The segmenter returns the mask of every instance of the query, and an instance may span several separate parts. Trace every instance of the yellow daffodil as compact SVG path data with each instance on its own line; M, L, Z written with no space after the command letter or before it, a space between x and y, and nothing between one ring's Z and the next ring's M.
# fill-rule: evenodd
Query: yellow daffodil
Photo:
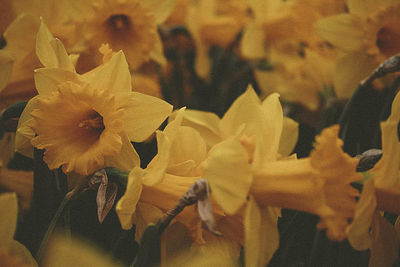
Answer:
M382 1L348 0L347 5L350 12L337 15L320 20L316 25L319 33L323 38L345 53L338 61L335 72L335 89L343 96L350 97L360 80L364 79L378 64L391 56L400 52L400 27L398 26L400 21L400 2L390 0Z
M182 108L177 114L174 120L169 123L163 132L157 132L158 153L145 170L141 170L137 168L130 173L127 190L118 203L116 208L122 227L127 230L136 224L136 238L140 240L141 235L148 223L157 221L168 211L175 207L180 197L192 186L194 182L202 177L202 170L201 165L207 154L207 148L205 142L197 131L187 126L180 126L184 112ZM199 255L206 255L210 253L210 248L214 248L216 253L227 263L239 257L240 244L243 244L243 228L240 216L226 216L214 202L213 211L216 215L216 222L224 237L216 239L211 233L203 232L201 226L201 221L196 207L186 207L176 218L177 223L185 226L185 236L189 235L195 242L191 244L190 253L184 252L179 259L162 256L162 262L171 264L177 260L181 260ZM161 240L162 246L175 246L178 244L171 244L169 237L170 233L165 232ZM218 246L214 247L217 242Z
M71 23L72 18L75 14L69 5L71 1L33 0L28 2L22 1L12 1L13 10L18 15L4 33L6 44L4 50L8 51L13 55L14 61L12 74L7 87L2 93L2 98L6 100L10 103L20 100L27 100L36 94L34 87L33 70L40 67L40 63L35 54L35 47L36 37L39 27L41 17L48 25L57 38L61 40L66 47L68 52L73 53L79 52L83 49L82 44L79 44L79 33L75 23ZM74 55L75 61L78 56Z
M335 61L329 58L322 56L314 51L306 48L303 56L282 53L275 49L271 49L270 57L269 58L274 67L274 71L255 71L255 76L260 87L263 95L267 95L275 91L281 94L282 98L288 101L300 103L312 110L316 110L320 104L320 94L325 87L333 86L333 70Z
M252 89L248 90L236 100L221 120L216 116L207 112L191 111L185 112L183 124L196 128L211 148L203 165L204 169L204 176L209 182L213 197L226 213L234 214L247 202L244 222L245 226L246 263L252 266L264 266L271 258L278 245L277 219L279 215L279 210L268 206L298 209L318 214L323 218L320 227L328 228L329 238L340 240L344 238L344 232L347 225L347 219L352 217L357 193L350 185L352 181L361 180L361 175L357 175L355 171L357 162L344 154L340 147L342 143L337 137L338 127L325 132L318 140L319 145L311 158L300 160L277 160L290 154L297 139L297 125L289 119L284 120L281 106L277 94L273 94L261 102ZM338 165L344 166L340 173L336 169ZM303 199L305 203L300 203L298 199ZM269 185L272 192L267 192ZM246 201L249 194L250 200ZM313 201L318 197L319 201ZM271 198L266 197L270 194Z
M245 213L245 255L246 263L252 266L265 266L271 258L278 245L279 239L276 220L279 215L279 211L272 207L290 208L305 211L319 215L322 219L319 225L320 228L327 228L328 237L334 240L344 240L348 219L352 218L356 202L357 192L349 183L362 179L361 174L356 174L356 167L358 160L354 159L343 153L341 149L342 141L337 138L338 126L325 130L317 140L318 145L309 158L297 160L264 161L260 167L255 169L251 168L249 153L242 145L238 137L231 138L216 145L211 149L205 164L205 176L209 181L213 196L226 212L235 212L229 206L236 207L245 203L234 198L241 198L250 194ZM249 180L251 185L240 196L237 187L244 188ZM268 154L263 158L268 158Z
M37 49L38 57L46 67L35 71L36 88L39 94L29 102L20 118L16 141L16 148L24 153L30 150L26 146L28 140L37 148L45 149L44 160L52 170L61 166L65 172L73 171L80 174L87 175L104 166L114 166L128 171L139 164L139 158L129 141L133 140L138 142L146 140L168 116L172 107L167 103L159 99L131 91L131 78L125 57L122 51L104 57L105 63L85 74L79 75L74 71L74 67L61 42L53 37L46 27L42 22L37 39Z
M143 1L135 0L124 0L120 1L102 0L95 0L81 3L79 8L84 10L84 12L79 20L82 24L83 37L91 49L99 47L103 43L108 43L114 51L122 49L126 53L127 60L131 69L137 69L144 63L151 60L161 64L165 64L165 59L163 53L162 44L157 31L157 26L166 20L175 5L175 0L160 1L148 0Z
M313 28L316 21L323 17L342 12L345 10L345 6L344 1L336 1L332 0L322 2L313 0L301 1L289 1L271 0L267 1L257 0L249 0L248 3L253 15L252 19L244 30L243 39L241 45L242 52L246 57L253 58L262 58L268 54L271 47L287 52L295 52L302 47L306 47L319 50L321 45L323 46L323 41L316 33Z
M199 76L207 79L210 67L210 60L208 54L209 46L216 45L226 47L231 43L232 43L237 35L246 23L248 18L247 7L243 0L206 0L204 1L197 1L197 3L190 6L187 17L187 25L190 32L196 43L196 58L195 67Z
M15 233L18 215L18 207L17 198L15 193L5 193L0 195L0 211L2 218L0 221L0 265L6 267L33 267L38 266L29 251L23 245L18 242L14 240L14 233Z
M361 196L356 208L355 217L347 231L348 238L352 246L356 249L361 250L370 249L371 253L369 266L392 266L398 256L398 238L394 227L380 214L379 210L400 214L398 207L398 202L400 198L399 162L400 158L400 143L398 140L398 124L400 120L400 94L397 94L392 104L391 114L387 120L381 123L382 137L382 157L378 163L368 172L371 176L364 184Z
M15 19L8 27L4 33L4 37L6 41L6 45L1 52L2 57L7 65L8 70L2 69L2 82L1 86L6 88L1 93L2 100L11 103L21 99L26 100L35 95L34 89L33 70L39 67L40 63L35 54L35 49L36 35L39 25L39 19L27 14L22 14ZM12 59L12 63L6 60L6 56Z
M332 72L337 56L337 51L327 46L323 39L317 35L314 29L314 24L320 19L326 16L342 12L345 6L344 1L326 1L322 2L313 0L301 1L288 1L272 0L268 1L250 0L249 5L253 13L252 19L244 30L241 48L242 54L247 58L267 58L275 68L271 71L255 71L256 79L264 95L276 92L280 93L283 99L302 103L314 111L319 106L319 94L325 86L331 86L333 82Z

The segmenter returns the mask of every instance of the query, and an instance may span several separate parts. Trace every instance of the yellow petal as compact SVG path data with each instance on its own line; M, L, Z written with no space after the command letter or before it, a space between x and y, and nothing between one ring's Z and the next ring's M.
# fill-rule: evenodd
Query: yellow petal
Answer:
M135 231L135 241L140 242L142 235L146 228L147 228L148 224L153 223L155 224L164 214L161 210L154 206L150 204L140 202L137 204L137 208L136 211L134 215Z
M275 160L278 151L283 125L283 112L281 104L279 100L279 93L273 93L266 98L262 103L262 107L264 116L265 123L263 135L264 143L263 156L265 161Z
M200 41L196 41L196 55L195 68L196 72L199 76L200 77L206 80L208 80L209 79L210 65L211 64L209 55L208 50L209 48L203 41L199 40Z
M254 23L249 23L245 29L244 30L243 36L241 44L241 51L245 57L252 58L264 58L266 55L264 48L264 31L261 25Z
M164 22L168 17L174 8L176 3L176 0L167 0L163 1L153 0L147 0L143 1L143 4L149 7L153 14L156 22L156 24L160 24Z
M356 16L349 14L340 14L319 20L316 24L316 29L320 36L332 44L340 49L348 52L360 50L363 46L364 34L362 30L362 23L360 19Z
M360 82L368 76L372 71L375 67L375 62L374 64L373 58L364 53L360 52L346 54L339 58L336 64L334 71L334 86L337 97L342 98L350 98L354 92Z
M34 71L34 76L36 88L40 95L48 95L57 90L58 86L62 83L69 81L78 81L78 76L76 73L58 68L41 68Z
M164 66L166 65L166 59L164 55L163 47L162 42L158 34L157 33L155 40L154 46L150 53L150 58L161 65Z
M171 159L170 163L175 164L183 162L189 160L193 160L197 165L201 163L205 158L207 153L206 146L205 142L197 131L192 128L185 126L181 126L178 132L173 144L171 148Z
M81 76L83 80L87 82L93 86L97 90L106 90L112 93L116 93L131 92L131 77L126 59L124 53L121 51L115 53L109 61L86 73Z
M347 230L347 236L350 243L355 249L360 250L364 250L370 248L372 241L372 237L370 233L370 229L377 204L375 194L374 183L373 179L369 179L366 183L365 181L363 188L361 196L356 206L356 209L353 220Z
M29 15L24 14L17 17L10 25L5 32L4 36L7 41L7 49L11 50L16 59L20 59L24 58L29 54L35 49L36 38L35 34L39 28L39 18ZM32 34L26 34L30 32Z
M148 186L153 186L162 182L165 173L169 162L170 161L170 157L171 141L167 138L165 133L158 131L156 136L158 152L156 156L153 158L144 171L143 179L143 183Z
M32 255L28 249L23 245L17 241L13 240L10 247L9 252L9 254L16 258L26 265L26 266L33 267L37 267L38 265L34 259Z
M392 4L397 3L397 1L391 0L383 0L379 1L373 0L348 0L347 2L347 6L349 10L350 13L353 14L357 15L363 18L365 18L371 14L375 13L377 10L382 9L391 5Z
M97 251L92 244L86 244L81 241L75 239L69 240L62 236L58 236L49 243L43 262L43 267L66 267L70 266L83 267L93 266L100 267L119 267L122 266L112 261L106 256L104 256L108 254L101 251Z
M15 59L9 51L4 50L0 50L0 71L1 69L0 76L0 91L4 89L6 87L11 76L12 71L13 67L13 63Z
M214 146L209 152L207 160L204 163L204 176L209 183L213 197L226 213L230 214L235 214L241 206L245 203L252 180L250 165L248 162L248 153L236 139L228 139Z
M132 217L135 212L138 201L139 201L142 189L142 181L143 171L140 167L136 167L129 173L128 182L126 190L124 194L118 202L116 206L116 211L122 228L125 230L132 228L133 224Z
M298 137L298 123L295 121L287 117L283 117L283 125L282 132L280 140L279 147L278 151L281 156L286 157L290 155L293 151L297 143Z
M245 221L244 225L245 229L245 265L248 266L261 267L266 266L279 246L279 235L277 227L277 216L271 208L260 208L251 196L247 205L245 215Z
M122 171L128 171L132 170L135 166L140 166L140 159L136 151L133 146L130 142L126 135L127 134L122 134L121 137L122 141L122 145L121 150L117 155L113 156L109 156L105 157L105 166L112 166L117 168L121 170Z
M260 101L253 88L249 86L245 93L244 93L236 99L229 109L225 114L220 122L221 134L223 138L228 138L234 134L241 124L246 124L245 128L244 133L248 136L256 135L260 131L260 127L263 127L263 113Z
M15 151L20 153L25 156L33 158L33 147L30 141L36 135L29 125L32 120L32 118L30 114L33 110L38 108L38 101L39 97L36 96L29 100L20 117L18 123L16 135L15 140Z
M373 267L392 266L398 257L398 252L399 246L396 233L392 224L390 223L376 212L374 218L372 229L372 234L374 239L371 249L370 247L371 252L369 264L368 266Z
M172 110L172 106L163 100L158 98L135 92L133 92L128 95L122 95L126 99L117 100L121 102L122 106L125 106L125 112L124 116L125 130L130 140L137 142L141 142L147 139L161 124L170 114ZM125 103L121 101L126 101Z
M13 240L17 222L18 206L17 197L15 193L5 193L0 195L0 212L1 216L0 225L0 249L7 251L10 249Z
M60 40L54 38L54 37L42 20L39 29L36 40L36 52L39 59L42 64L46 67L51 67L55 68L58 67L70 71L75 71L74 66L70 60L68 55L63 45Z
M182 125L188 126L198 131L209 147L211 147L217 143L221 141L220 135L219 124L220 119L216 114L209 112L200 111L196 110L191 110L189 109L185 111L183 120Z

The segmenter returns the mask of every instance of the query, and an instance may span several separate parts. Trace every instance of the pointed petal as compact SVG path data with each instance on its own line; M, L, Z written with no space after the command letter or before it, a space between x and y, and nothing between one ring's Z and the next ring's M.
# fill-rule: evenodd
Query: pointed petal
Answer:
M74 72L75 70L74 66L70 60L68 55L61 41L55 38L44 23L42 20L39 29L36 40L36 53L40 61L45 67L60 68L70 71Z
M122 105L125 109L124 120L125 126L125 130L130 140L137 142L141 142L147 139L161 124L170 114L172 110L172 106L163 100L150 96L135 92L133 92L128 95L124 95L125 99L116 101L121 101Z
M207 151L205 142L197 131L192 128L185 126L181 126L173 143L171 149L171 157L170 164L177 164L189 160L193 160L198 166L206 157Z
M228 138L233 135L236 131L242 124L246 124L244 134L247 134L249 137L258 133L262 125L263 118L263 114L260 101L258 97L253 88L249 86L245 93L244 93L236 99L229 109L225 114L220 122L220 126L221 134L223 138Z
M214 146L209 152L207 160L204 163L204 178L206 178L210 186L213 197L226 213L230 214L235 214L241 206L245 203L252 180L250 165L248 162L248 154L247 152L236 139L229 139Z
M358 52L356 53L350 53L343 56L338 59L335 67L334 74L334 86L337 97L342 98L350 98L360 82L368 76L372 72L376 65L373 60L373 58L362 52Z
M144 171L143 178L143 183L148 186L153 186L162 182L165 173L170 159L170 154L171 142L168 138L164 132L157 131L156 135L157 139L157 145L158 151L157 155L153 158Z
M392 224L383 217L376 212L374 217L374 221L372 227L372 234L374 239L371 249L370 247L371 253L369 264L368 267L392 266L395 262L398 257L398 253L399 245L397 238L395 230Z
M355 249L360 250L364 250L370 248L372 244L372 237L370 233L370 229L377 204L375 194L374 182L373 179L369 179L368 181L364 183L362 192L359 200L356 206L356 209L353 220L351 224L347 230L347 237L350 243Z
M279 145L279 151L278 149L279 154L283 157L286 157L290 155L294 149L297 143L298 137L298 123L295 121L287 117L283 117L283 125L282 132Z
M362 23L360 19L356 16L349 14L340 14L319 20L316 24L316 30L320 36L332 44L340 49L348 52L360 50L363 46L364 34L362 30L360 30L362 27Z
M194 110L187 109L184 114L182 125L188 126L198 131L209 147L211 147L217 143L221 141L220 135L219 124L220 119L216 114L209 112Z
M8 251L11 245L13 240L17 222L18 208L17 197L15 193L5 193L0 195L0 213L2 218L0 221L0 249Z
M162 66L165 66L166 64L166 59L164 55L164 52L162 42L158 34L157 33L154 46L150 53L150 58Z
M131 92L131 77L126 59L124 53L120 51L115 53L109 61L99 66L91 71L86 73L81 76L83 80L87 82L92 85L92 87L98 90L106 90L112 93L116 93Z
M251 197L246 208L245 217L245 265L250 266L261 267L266 266L279 246L279 235L277 227L277 216L271 208L264 208L260 209L254 199Z
M29 125L30 121L32 121L32 118L30 114L33 110L38 108L38 100L39 96L36 96L29 100L20 117L18 123L15 140L15 151L20 153L25 156L33 158L33 147L30 141L36 135Z
M24 14L17 17L9 26L5 32L4 36L7 41L7 49L11 50L14 55L16 59L20 59L25 58L29 54L34 51L35 47L36 39L35 33L39 30L39 18L29 15ZM25 34L27 33L33 33L31 34Z
M139 167L135 167L130 173L128 178L128 182L126 190L124 194L118 202L116 206L116 211L121 224L121 226L124 230L128 230L132 228L133 224L132 217L135 212L137 203L139 201L142 189L142 180L143 170Z
M122 171L129 171L133 169L135 167L140 166L140 159L136 151L133 146L130 142L126 135L127 134L122 134L121 137L122 141L122 145L120 153L118 155L105 157L105 166L110 166L115 167L121 170Z
M53 92L57 90L58 86L63 83L69 81L73 81L78 82L78 76L76 73L58 68L41 68L34 71L34 76L36 88L38 92L41 96L45 95L49 95Z
M279 93L273 93L266 98L262 103L262 107L264 116L265 124L263 136L264 142L264 151L263 155L265 159L263 160L274 160L278 152L279 145L283 126L283 112L281 104L279 100Z
M253 23L249 23L245 29L244 30L243 36L241 44L241 51L245 57L252 58L262 58L266 56L266 54L264 48L264 33L263 29L260 24Z
M156 24L160 24L164 22L168 17L174 8L176 3L176 0L166 0L162 1L154 0L147 0L143 1L143 4L150 8L153 14L156 21Z

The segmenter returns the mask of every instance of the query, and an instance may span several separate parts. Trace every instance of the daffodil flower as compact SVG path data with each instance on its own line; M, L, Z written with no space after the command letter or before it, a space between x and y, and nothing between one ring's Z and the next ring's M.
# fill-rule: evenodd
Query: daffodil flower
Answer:
M400 94L397 94L392 104L391 114L387 120L381 123L382 137L382 157L374 167L368 171L370 177L364 184L360 199L357 204L354 219L347 230L347 235L350 243L355 249L360 250L370 249L371 253L369 266L390 266L394 263L398 256L398 238L395 228L380 214L379 210L400 214L398 207L398 202L400 199L400 183L399 179L400 155L400 143L398 140L398 124L400 120Z
M18 215L18 206L17 197L15 193L5 193L0 195L0 214L2 215L2 219L0 221L0 266L13 266L30 267L34 267L38 266L30 253L25 246L14 240L14 235L15 233Z
M326 40L345 53L338 61L335 69L334 78L335 76L334 85L339 95L346 97L350 97L354 91L360 80L364 79L379 63L392 56L400 52L399 46L400 42L399 34L400 30L399 26L400 18L400 3L397 1L375 1L347 0L348 12L325 18L317 22L316 27L319 34Z
M163 65L166 61L163 52L161 39L157 31L157 26L166 20L175 5L176 0L169 0L160 2L153 0L146 0L142 1L136 0L110 1L112 0L97 0L93 1L87 1L80 3L77 9L81 11L79 17L76 17L77 23L82 25L82 33L87 46L91 49L99 47L103 43L108 43L114 51L122 49L125 53L130 68L135 70L145 63L151 60Z
M195 66L197 74L204 79L208 79L208 77L210 66L210 61L208 53L209 48L213 45L217 45L221 47L226 47L233 42L240 31L246 24L248 18L247 7L243 0L203 0L189 6L186 20L187 26L193 37L196 43L196 59Z
M31 148L26 146L30 142L39 149L45 149L44 160L52 170L61 166L65 172L75 172L80 174L87 175L105 166L114 166L127 171L139 165L139 158L129 141L141 142L147 139L168 116L172 108L169 104L160 99L138 93L131 92L131 78L126 60L122 51L109 56L105 56L106 62L91 71L81 75L76 73L74 67L61 42L53 37L43 22L38 33L36 50L40 61L47 67L35 70L35 83L39 95L30 100L20 118L16 141L16 149L24 153L31 152Z

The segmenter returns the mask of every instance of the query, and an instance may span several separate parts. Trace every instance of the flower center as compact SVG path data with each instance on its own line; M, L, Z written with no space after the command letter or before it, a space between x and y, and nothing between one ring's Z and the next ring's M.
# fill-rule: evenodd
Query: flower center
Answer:
M376 44L379 49L381 53L388 57L392 56L400 51L400 27L396 27L384 26L377 32Z
M88 119L81 121L78 125L79 128L83 128L87 130L92 130L101 133L105 128L103 121L103 117L98 113L95 111L93 111L93 112L89 117Z
M122 32L130 29L131 25L131 21L130 21L129 17L123 14L118 14L116 15L112 15L107 21L108 26L113 30L118 32Z

